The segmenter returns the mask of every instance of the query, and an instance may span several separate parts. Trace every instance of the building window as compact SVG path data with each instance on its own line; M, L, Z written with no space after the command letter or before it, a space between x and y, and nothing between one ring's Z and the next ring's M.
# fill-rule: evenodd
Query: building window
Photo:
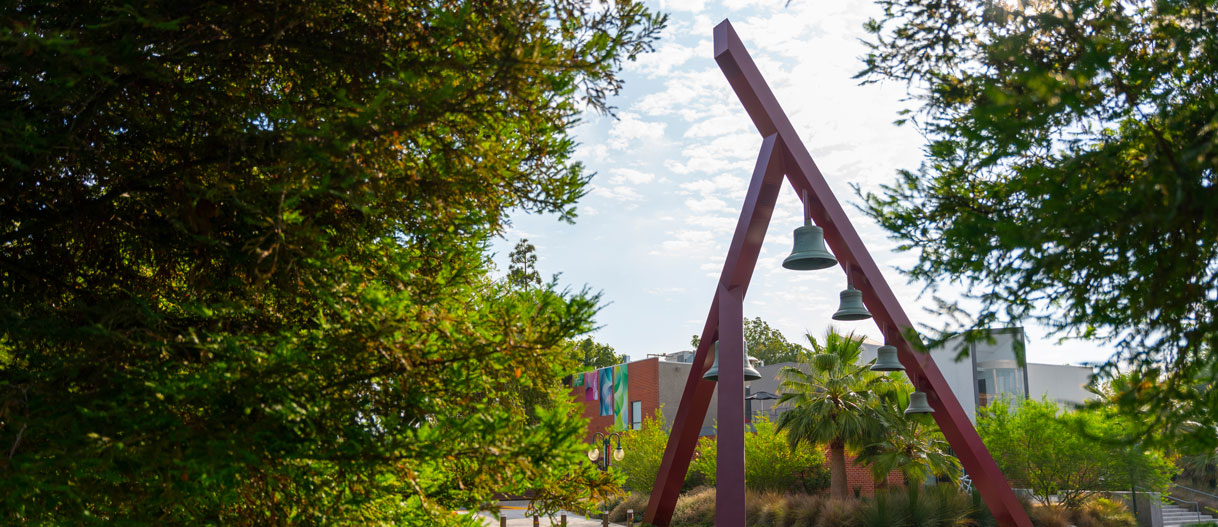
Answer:
M632 401L630 413L631 415L631 428L635 430L640 430L642 426L642 414L641 401Z

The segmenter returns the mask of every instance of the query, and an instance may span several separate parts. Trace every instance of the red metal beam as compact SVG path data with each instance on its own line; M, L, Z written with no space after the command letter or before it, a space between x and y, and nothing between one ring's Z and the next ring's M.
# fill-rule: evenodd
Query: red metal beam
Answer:
M815 223L824 229L826 242L863 296L863 300L889 344L895 345L911 381L928 395L935 419L989 508L1003 527L1032 527L1029 519L934 362L925 354L918 354L906 335L916 338L912 324L852 224L727 19L714 28L714 57L761 135L765 138L695 359L700 368L692 368L651 500L645 521L663 527L669 522L714 386L700 377L710 361L708 349L717 332L722 334L720 372L717 525L744 526L743 457L743 361L739 311L777 195L776 173L784 173L799 195L805 195Z
M702 379L702 375L713 363L712 345L724 328L720 327L725 291L730 291L728 303L741 304L754 269L783 179L782 146L775 135L763 139L754 172L728 252L694 360L674 422L650 501L643 522L655 525L667 525L684 481L716 383ZM721 357L720 371L731 370L739 376L739 383L720 376L718 423L720 430L739 430L740 446L739 462L726 462L721 456L717 461L717 471L738 465L738 474L724 479L717 474L717 481L738 481L740 488L717 487L717 501L721 503L735 501L744 506L743 471L743 325L742 314L735 317L734 325L741 336L734 352L726 350L722 342L719 347L728 361L739 361L736 367L726 367ZM729 385L738 387L739 397L725 397L723 389ZM724 407L724 399L735 399L740 406L739 412ZM720 433L718 448L723 449L724 434ZM729 423L728 419L735 420L738 412L739 423ZM742 305L733 308L740 314Z

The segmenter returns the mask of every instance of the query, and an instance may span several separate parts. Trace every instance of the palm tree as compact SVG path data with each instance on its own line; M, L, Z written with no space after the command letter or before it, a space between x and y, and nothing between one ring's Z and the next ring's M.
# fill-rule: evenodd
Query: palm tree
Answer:
M856 461L868 465L874 479L880 486L892 470L900 471L909 485L919 485L926 480L941 476L957 479L960 473L960 462L949 453L949 446L936 425L924 414L905 415L904 410L908 405L913 386L895 374L887 392L882 394L878 412L884 424L879 435L870 439L868 444L861 450Z
M813 351L808 357L807 372L800 368L783 368L780 404L791 403L793 407L779 416L778 430L786 430L793 449L803 442L815 446L826 442L829 446L831 483L830 497L844 499L851 497L846 482L845 448L863 446L867 439L875 437L882 424L877 408L880 393L884 391L889 378L869 370L869 364L858 365L863 339L852 334L843 335L831 326L826 332L823 344L811 335L807 335Z

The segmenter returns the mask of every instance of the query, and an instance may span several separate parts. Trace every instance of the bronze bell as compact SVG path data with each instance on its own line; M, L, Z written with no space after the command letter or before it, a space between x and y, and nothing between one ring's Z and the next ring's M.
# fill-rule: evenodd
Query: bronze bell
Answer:
M809 220L805 220L805 225L794 230L794 246L791 254L782 263L784 268L794 270L816 270L831 267L837 264L837 260L831 252L826 249L824 242L824 233L823 229L815 225Z
M927 393L919 391L915 391L910 394L910 402L903 414L933 413L934 411L932 407L928 404Z
M893 371L904 371L905 367L900 362L898 358L898 351L896 347L891 345L885 345L877 348L877 357L875 362L870 368L871 371L880 371L884 372Z
M752 381L760 379L762 375L751 365L751 360L755 360L748 356L747 351L747 345L742 343L742 348L744 352L744 381ZM717 339L712 346L714 346L715 358L712 365L703 376L703 378L710 381L717 382L719 370L718 341Z
M830 317L834 320L843 321L856 321L871 318L871 315L862 302L862 292L854 288L850 283L848 287L840 293L840 302L839 309Z

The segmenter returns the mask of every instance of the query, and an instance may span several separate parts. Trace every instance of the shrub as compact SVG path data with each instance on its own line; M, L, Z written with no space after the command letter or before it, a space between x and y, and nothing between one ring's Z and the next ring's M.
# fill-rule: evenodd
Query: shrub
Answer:
M1078 527L1136 527L1137 522L1133 515L1122 503L1104 498L1098 498L1088 502L1084 506L1073 512L1073 523Z
M820 496L805 494L795 494L790 497L788 501L789 510L786 517L787 523L786 527L815 527L816 521L827 498Z
M857 523L858 527L895 527L902 524L904 517L893 503L890 494L886 492L880 492L871 500L866 501L859 509Z
M860 505L859 501L833 499L825 502L821 508L816 520L815 527L840 527L852 525L854 521L858 516Z
M611 522L625 522L627 515L627 510L634 509L636 523L640 521L643 517L649 500L649 494L631 493L626 499L619 503L610 511L609 518Z
M680 496L675 506L671 523L672 527L713 527L715 522L715 489L710 487L701 487Z
M623 486L631 491L649 495L654 486L669 436L659 410L647 417L639 430L629 430L624 433L621 442L624 452L624 460L611 464L627 478Z
M1029 515L1034 527L1070 527L1070 513L1063 507L1052 505L1041 505L1030 508Z
M801 492L816 492L827 488L829 483L829 472L825 465L825 454L820 446L791 448L785 431L778 431L772 421L763 416L753 422L756 431L745 435L745 447L746 457L745 478L747 489L755 491ZM690 465L687 481L694 484L712 486L716 483L717 453L716 439L703 437L699 441L695 458Z

